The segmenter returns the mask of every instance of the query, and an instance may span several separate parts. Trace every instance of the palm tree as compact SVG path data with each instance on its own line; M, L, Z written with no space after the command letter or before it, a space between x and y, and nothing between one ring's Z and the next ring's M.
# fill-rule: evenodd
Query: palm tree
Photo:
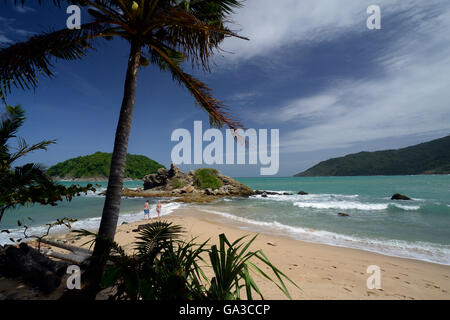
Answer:
M0 96L3 100L13 86L23 88L35 88L38 84L37 74L52 76L51 59L73 60L82 58L94 46L95 40L119 37L128 41L130 49L122 103L116 132L109 179L99 232L100 237L96 243L89 274L91 284L99 283L111 241L114 237L118 219L128 143L136 94L139 67L151 64L158 66L162 70L170 72L174 80L188 89L197 102L209 115L211 125L219 127L225 125L233 129L240 127L239 123L231 118L222 103L214 98L209 87L183 70L180 65L185 61L191 61L192 65L208 71L210 57L226 37L238 37L244 39L232 31L225 25L233 9L241 6L240 0L66 0L52 0L58 6L64 2L86 8L92 21L81 25L79 29L70 30L66 29L33 36L24 42L16 43L0 50ZM14 0L17 5L24 4L25 0Z

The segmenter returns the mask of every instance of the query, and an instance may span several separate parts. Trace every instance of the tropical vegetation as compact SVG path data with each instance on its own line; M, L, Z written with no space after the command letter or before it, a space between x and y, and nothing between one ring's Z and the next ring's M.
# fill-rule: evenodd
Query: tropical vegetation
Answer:
M244 294L247 299L251 300L257 297L264 299L263 294L254 280L251 274L257 274L273 283L289 298L291 297L286 286L286 281L298 288L287 276L271 263L262 250L252 251L250 248L256 236L247 241L242 237L231 243L224 234L219 235L218 245L209 245L209 241L197 244L194 239L188 241L180 240L183 233L182 227L163 221L158 221L146 225L139 233L135 246L134 254L128 255L122 247L113 241L108 266L102 276L102 288L109 289L111 300L241 300ZM80 235L94 236L93 240L98 239L98 235L85 230L77 230ZM270 276L270 271L276 279ZM206 275L211 273L211 279Z
M60 201L66 200L70 201L73 197L89 190L95 191L91 184L83 187L73 185L69 187L63 186L54 182L46 175L45 170L41 165L34 163L27 163L21 166L14 166L14 163L33 151L40 150L47 150L48 146L55 143L55 140L46 140L30 145L24 139L17 137L17 131L23 124L26 118L25 113L21 106L6 106L4 110L1 114L0 131L0 221L7 210L19 206L30 205L35 203L54 206ZM10 145L10 140L16 138L16 145Z
M206 84L184 71L182 67L183 62L190 61L192 66L208 71L211 56L226 37L240 37L225 25L234 9L242 5L239 0L109 0L52 0L55 5L67 4L80 6L87 11L90 21L81 25L79 29L65 29L37 34L23 42L15 43L0 49L0 97L5 100L12 87L28 89L37 87L39 75L54 76L52 60L76 60L85 56L102 39L122 38L129 44L129 55L124 86L124 92L116 131L109 178L99 231L100 237L95 246L93 258L89 270L85 278L91 285L85 296L93 298L98 288L98 284L105 265L110 243L116 233L126 162L126 158L135 101L139 68L152 64L171 74L174 80L188 90L201 108L209 114L211 124L218 127L226 125L234 130L242 126L231 118L220 101L213 97L211 90ZM24 5L27 0L14 0L15 5Z
M204 168L200 169L195 170L195 182L200 188L205 189L210 188L214 190L215 189L219 189L223 184L221 180L217 177L218 172L216 169L208 168Z

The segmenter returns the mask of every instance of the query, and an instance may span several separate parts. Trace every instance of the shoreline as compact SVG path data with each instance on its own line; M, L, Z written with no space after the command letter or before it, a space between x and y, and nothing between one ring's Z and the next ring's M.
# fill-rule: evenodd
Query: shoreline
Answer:
M332 243L322 240L298 238L296 235L296 230L292 231L288 229L293 228L302 228L281 224L278 226L267 226L265 222L243 218L228 217L229 213L215 213L199 206L197 207L183 208L175 209L175 211L184 209L196 212L195 216L200 216L212 223L219 223L231 226L244 231L247 230L254 233L262 233L306 243L326 245L332 247L352 249L390 257L413 260L450 267L450 264L414 256L401 255L396 252L384 251L380 249L377 250L366 246L361 246L361 247L343 244L334 242ZM330 232L332 234L338 237L343 235L342 234ZM321 232L324 230L314 230ZM309 233L309 228L305 228L306 229ZM268 225L273 223L267 222Z
M256 250L261 249L276 266L293 280L303 290L298 290L292 285L287 285L293 299L446 299L450 299L450 266L405 258L394 257L363 250L302 241L283 236L260 232L251 248ZM253 235L258 233L250 230L243 230L231 224L205 219L201 212L193 208L180 208L160 218L180 225L187 231L184 238L189 239L197 236L197 243L210 239L210 244L216 244L219 233L225 233L231 241L245 235ZM131 231L139 225L148 221L140 220L118 226L115 239L130 254L133 250L133 243L137 234ZM266 299L287 299L271 282L259 276L255 276L255 280L263 293ZM366 281L370 275L367 271L367 266L376 265L381 268L381 289L367 289ZM80 238L70 233L65 233L55 237L66 240L73 245L80 245L86 242L86 238Z
M194 217L202 219L211 223L217 223L230 226L230 227L238 229L244 232L259 233L292 240L304 243L323 245L332 247L356 250L388 257L404 259L421 262L429 263L449 267L450 269L450 264L441 263L437 261L427 260L414 257L401 256L394 253L381 252L367 248L361 248L343 245L342 244L322 242L313 240L299 239L289 233L282 233L282 229L275 230L267 226L255 224L256 221L244 221L232 219L222 215L211 213L211 212L200 207L183 207L174 210L173 215L179 210L190 213L195 212ZM246 220L244 217L242 220Z

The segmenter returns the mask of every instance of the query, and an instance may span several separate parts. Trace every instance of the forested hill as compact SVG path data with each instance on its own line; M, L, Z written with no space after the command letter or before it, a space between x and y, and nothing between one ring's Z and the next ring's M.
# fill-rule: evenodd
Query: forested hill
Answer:
M297 177L320 176L353 176L376 175L401 175L424 174L450 174L450 134L449 136L401 149L372 152L362 152L324 161L305 171L295 175Z
M51 167L47 170L47 174L54 178L65 179L99 179L103 178L108 179L112 154L110 153L97 152L90 155L73 158L57 164ZM153 160L145 156L128 154L126 166L125 178L137 179L141 179L148 174L155 173L158 168L163 168L164 166Z

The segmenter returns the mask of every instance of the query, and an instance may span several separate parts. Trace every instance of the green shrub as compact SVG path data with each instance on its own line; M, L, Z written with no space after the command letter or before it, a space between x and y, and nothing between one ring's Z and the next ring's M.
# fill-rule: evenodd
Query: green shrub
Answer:
M136 252L130 256L115 242L111 242L112 249L109 259L112 263L108 266L103 274L101 283L103 287L113 289L109 300L194 300L198 301L217 300L240 300L245 298L244 292L248 300L253 300L256 294L260 300L265 298L253 278L253 274L268 280L277 287L288 299L292 298L286 286L286 281L298 288L298 286L280 270L271 263L262 250L253 251L249 249L256 237L246 240L245 236L230 242L224 234L220 234L218 245L209 245L209 240L197 245L194 239L186 242L180 239L184 233L183 227L164 221L157 221L146 225L139 233L135 245ZM213 269L213 278L208 278L204 272L202 266ZM86 230L77 230L80 235L99 236Z
M215 169L208 168L204 168L202 169L197 169L195 173L196 183L200 188L205 189L209 188L214 189L219 189L223 184L221 180L217 177L218 171Z
M187 183L185 182L180 181L178 178L175 178L171 180L170 185L172 187L176 189L182 188L182 187L186 186Z

